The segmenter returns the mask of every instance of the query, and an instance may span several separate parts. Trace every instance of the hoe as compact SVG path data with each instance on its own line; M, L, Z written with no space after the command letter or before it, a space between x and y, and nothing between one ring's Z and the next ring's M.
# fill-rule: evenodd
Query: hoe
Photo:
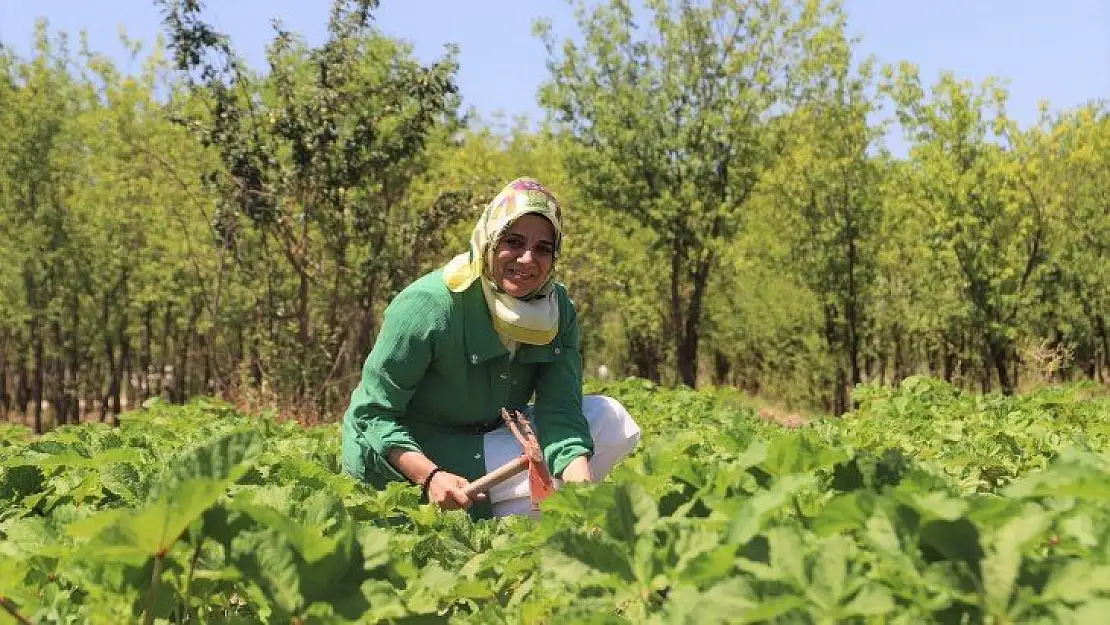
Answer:
M510 412L502 407L501 416L523 449L523 455L492 471L470 483L465 492L470 497L486 491L527 469L529 473L531 508L533 512L539 512L539 503L554 492L554 482L544 460L539 442L526 418L518 411Z

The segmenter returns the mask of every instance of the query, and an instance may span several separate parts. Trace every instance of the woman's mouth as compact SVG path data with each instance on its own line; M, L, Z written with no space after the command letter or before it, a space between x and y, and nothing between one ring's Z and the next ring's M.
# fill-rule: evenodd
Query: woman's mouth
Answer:
M516 281L521 281L526 282L534 279L534 274L531 272L509 269L506 271L507 277Z

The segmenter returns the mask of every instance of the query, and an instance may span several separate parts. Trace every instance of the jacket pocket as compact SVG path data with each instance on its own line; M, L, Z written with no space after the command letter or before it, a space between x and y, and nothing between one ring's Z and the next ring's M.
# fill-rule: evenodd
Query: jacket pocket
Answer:
M522 345L519 349L516 359L520 364L548 363L555 361L560 355L564 348L558 345Z

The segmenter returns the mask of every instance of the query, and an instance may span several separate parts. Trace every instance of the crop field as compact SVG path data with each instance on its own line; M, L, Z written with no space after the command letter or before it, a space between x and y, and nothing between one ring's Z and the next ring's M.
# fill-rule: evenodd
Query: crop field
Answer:
M541 521L518 518L473 523L463 512L441 512L418 502L418 488L397 484L382 492L368 490L339 473L336 426L306 428L265 415L245 415L211 399L182 406L158 405L124 415L118 428L92 424L62 427L39 438L13 425L0 432L0 624L12 623L932 623L1097 623L1110 618L1110 457L1104 453L1110 433L1110 393L1093 383L1048 388L1015 397L963 393L935 379L909 378L897 389L863 385L854 392L858 408L841 419L819 419L791 430L760 419L737 392L668 390L637 380L589 384L588 391L608 393L624 402L643 427L643 444L600 485L566 488L545 502Z

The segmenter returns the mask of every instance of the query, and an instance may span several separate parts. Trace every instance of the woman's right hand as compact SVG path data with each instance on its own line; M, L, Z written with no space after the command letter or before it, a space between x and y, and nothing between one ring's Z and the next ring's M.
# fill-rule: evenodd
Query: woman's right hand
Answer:
M471 498L466 494L465 489L469 485L469 481L458 475L444 471L439 471L433 476L428 488L428 500L444 510L467 509L476 501L480 501L486 498L486 493L480 493Z

